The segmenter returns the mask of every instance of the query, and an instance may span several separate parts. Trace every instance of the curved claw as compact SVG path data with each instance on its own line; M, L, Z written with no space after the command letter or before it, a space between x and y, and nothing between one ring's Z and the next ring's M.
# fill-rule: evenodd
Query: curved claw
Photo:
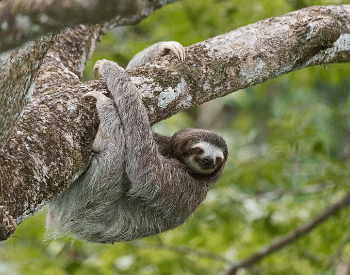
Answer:
M89 92L87 93L82 96L83 98L88 97L93 97L98 100L102 100L109 99L106 96L101 93L97 92Z
M93 71L94 69L94 73L95 79L101 78L100 77L99 71L101 67L103 62L108 61L105 59L101 59L103 60L97 60L94 66Z
M186 51L184 47L179 43L175 41L168 41L170 42L165 42L161 45L162 49L163 52L167 50L170 50L174 52L179 59L179 60L184 61L186 57Z
M101 64L101 60L97 60L95 64L93 69L94 71L95 80L96 78L97 80L100 76L99 75L99 71Z

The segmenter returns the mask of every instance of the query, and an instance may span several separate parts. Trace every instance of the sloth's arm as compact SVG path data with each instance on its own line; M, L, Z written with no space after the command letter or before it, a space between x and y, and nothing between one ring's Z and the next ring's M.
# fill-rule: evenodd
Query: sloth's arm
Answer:
M157 143L155 142L152 129L148 120L148 116L145 108L141 101L141 97L136 87L132 82L126 72L114 62L104 60L97 63L100 73L105 80L108 88L116 104L119 115L123 126L125 139L125 170L130 182L130 188L127 194L131 199L140 199L148 206L157 208L167 216L176 215L179 223L189 216L205 197L208 190L208 186L190 176L182 164L175 159L170 159L166 158L160 154Z
M175 41L171 41L167 42L159 42L149 47L135 55L133 59L131 60L126 68L126 70L134 68L142 65L155 59L161 55L167 54L170 50L174 52L179 59L179 60L183 61L185 58L185 50L181 44Z

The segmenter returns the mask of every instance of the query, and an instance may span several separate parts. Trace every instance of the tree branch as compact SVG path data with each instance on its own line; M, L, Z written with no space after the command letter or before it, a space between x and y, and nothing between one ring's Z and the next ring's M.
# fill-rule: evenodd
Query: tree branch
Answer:
M31 101L31 97L35 87L33 84L43 59L57 37L53 35L49 35L34 42L29 42L22 47L0 54L0 97L2 105L0 111L0 151L12 131L14 126L20 117L26 104ZM14 30L11 30L6 20L15 21L14 23L19 23L15 19L22 13L24 9L33 16L38 16L38 10L45 12L46 9L50 10L51 5L62 5L68 11L59 16L69 16L75 21L77 17L74 12L68 12L70 8L75 9L74 3L82 0L68 1L52 1L48 4L43 0L38 0L22 1L12 0L10 1L0 2L0 52L2 43L8 44L12 47L23 43L30 38L45 34L48 30L39 28L42 32L38 32L38 27L35 25L30 26L25 23L25 29L16 30L17 26L13 26ZM154 0L150 1L140 0L132 0L135 1L142 1L142 9L131 16L127 14L122 16L118 16L112 20L103 25L95 25L93 29L89 28L87 40L81 41L86 47L81 50L82 55L70 60L75 63L79 61L80 65L77 75L80 79L86 61L91 57L96 45L99 41L101 34L110 29L117 26L132 25L137 23L151 14L157 9L166 4L178 1L176 0ZM19 6L24 6L13 10L15 16L13 19L10 15L2 16L1 12L7 12L11 10L10 8ZM60 27L68 26L70 21L68 19L64 23L54 22L61 24ZM91 4L80 12L84 13L91 9L93 5ZM101 5L102 0L98 0L97 6ZM55 10L54 16L61 14ZM16 38L16 42L11 38L14 34ZM34 33L29 30L32 26ZM12 93L15 88L16 93ZM108 7L106 4L104 8Z
M128 72L142 94L144 103L148 111L150 122L155 123L183 110L240 89L260 83L279 75L313 65L340 62L348 62L350 58L350 5L306 8L277 18L270 18L194 45L188 48L188 56L185 62L179 62L174 55L167 56ZM18 224L44 204L53 196L70 185L80 174L88 164L90 149L98 124L93 102L80 99L84 93L90 91L107 91L103 79L81 83L80 78L82 54L75 55L75 51L84 53L85 44L80 42L89 33L82 27L66 32L48 53L35 84L35 89L32 102L28 104L21 119L17 124L6 145L0 153L0 204Z
M73 0L66 1L28 0L24 1L16 0L9 0L0 3L0 52L22 45L25 42L52 32L62 30L68 27L73 27L82 24L93 24L106 22L118 16L127 17L145 17L154 11L152 7L159 8L167 3L171 3L178 0L153 0L149 1L141 0Z
M283 74L310 66L333 63L350 62L350 5L306 8L286 15L261 21L188 47L188 58L182 63L175 61L171 57L167 57L160 61L147 64L130 72L134 82L142 92L144 96L144 101L149 111L151 121L157 122L173 115L181 111L244 88L258 84Z
M344 207L348 206L350 203L350 194L349 194L339 201L335 203L312 221L301 227L295 230L291 233L273 242L267 247L254 254L250 257L234 265L227 270L220 275L235 275L238 269L251 266L265 257L273 253L287 245L297 240L308 233L312 230L335 214Z
M154 0L147 1L142 10L134 16L124 17L120 16L102 26L98 25L87 27L82 25L74 30L67 30L57 37L51 36L41 39L34 43L29 43L24 47L10 51L0 55L0 98L2 103L0 111L0 240L7 239L14 231L19 223L42 207L52 195L57 193L56 182L59 187L62 182L69 184L76 179L88 163L91 145L98 123L94 110L91 105L87 104L80 106L82 92L87 92L80 80L86 62L91 56L103 32L113 27L137 23L162 6L176 0ZM62 102L66 102L70 94L72 98L68 102L69 116L62 115ZM32 104L23 112L24 106L32 100ZM3 149L4 142L9 139L7 147ZM36 126L35 130L31 130L31 123ZM47 53L55 40L55 46ZM41 71L35 80L41 64ZM19 122L22 113L26 114ZM16 124L17 130L12 131ZM80 116L75 112L80 110ZM57 117L63 118L58 122ZM46 58L42 65L45 54Z
M179 62L174 55L168 56L129 71L134 83L143 94L143 101L149 112L149 118L152 123L156 123L184 110L241 89L255 85L284 74L311 66L334 63L350 62L350 4L341 6L324 6L305 8L280 17L267 19L193 45L187 48L187 59L183 62ZM107 91L103 79L87 83L92 88Z
M32 85L37 76L38 71L47 52L50 48L55 40L55 36L51 35L52 36L44 37L35 42L29 42L22 47L5 53L5 54L0 55L0 102L1 106L0 111L0 151L11 133L15 124L20 117L26 104L31 100L32 93L34 90L34 85Z

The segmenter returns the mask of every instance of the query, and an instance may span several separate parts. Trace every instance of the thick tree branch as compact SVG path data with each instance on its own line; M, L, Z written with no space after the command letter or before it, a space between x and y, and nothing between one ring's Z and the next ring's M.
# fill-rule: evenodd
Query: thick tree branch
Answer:
M29 42L20 48L5 52L0 55L0 102L2 103L0 111L0 151L12 130L14 126L20 117L26 104L31 101L31 97L34 90L33 84L42 61L55 39L54 34L40 39L36 42ZM25 41L33 36L41 35L49 31L35 26L25 24L26 32L23 33L24 30L16 30L18 26L14 24L15 31L10 29L6 20L15 20L17 25L16 17L23 13L23 8L33 16L38 16L38 11L50 10L51 5L57 5L69 10L70 8L75 9L79 7L74 5L75 1L52 1L48 4L44 5L48 1L41 0L21 1L14 0L0 3L0 52L1 50L1 43L10 43L14 47L17 42L21 44ZM142 2L142 9L132 15L127 14L122 16L118 16L112 20L103 25L96 25L92 30L90 27L87 40L81 41L86 47L81 51L82 55L70 61L81 63L77 75L80 79L86 61L90 58L99 40L102 33L113 27L136 24L151 14L163 5L173 2L177 0L154 0L150 1L136 0ZM53 16L70 16L72 20L80 20L73 11L61 14L56 9ZM1 7L4 7L3 12L9 12L11 4L15 7L22 6L12 10L16 15L14 19L10 16L1 16ZM70 22L67 18L67 21L57 21L58 27L66 26ZM85 13L89 11L94 5L90 4L80 12ZM36 33L32 33L27 29L32 27ZM101 5L100 1L96 1L95 6ZM16 42L11 38L15 34ZM37 33L38 30L42 30L42 32ZM1 42L2 38L5 42Z
M98 122L91 105L79 106L84 86L80 81L85 63L91 56L102 33L112 27L132 24L136 24L162 6L175 0L154 0L146 2L141 11L133 16L124 17L120 16L102 26L98 25L91 27L80 26L74 30L68 30L62 33L57 39L52 35L41 39L34 43L29 43L24 47L3 53L0 57L0 156L0 240L8 238L14 231L18 223L40 208L53 194L57 193L56 188L63 182L70 183L75 179L88 163L91 145ZM38 77L34 83L38 70L48 50L55 40L55 45L47 55ZM68 112L62 113L62 103L67 104ZM31 100L32 104L23 113L23 108ZM9 139L7 146L3 149L4 142ZM24 117L16 124L21 115L25 113ZM17 129L13 131L15 124ZM12 131L12 137L8 137Z
M35 42L29 42L22 47L5 53L0 56L0 138L0 151L2 148L5 142L8 138L16 122L18 121L25 106L30 100L35 87L32 85L37 75L38 71L47 52L52 45L55 37L53 36L44 37Z
M151 121L157 122L183 110L247 87L261 83L283 74L310 66L324 64L350 62L350 5L337 6L313 7L293 12L286 15L261 21L188 47L188 57L183 64L168 58L137 68L130 72L135 83L144 95L144 101L149 110Z
M350 4L341 6L325 6L305 8L280 17L264 20L188 47L187 59L183 62L179 62L173 55L129 71L133 81L143 94L144 105L149 109L149 119L153 124L184 110L241 89L255 85L289 72L302 69L309 66L334 63L350 62ZM98 82L88 83L92 88L107 91L103 79Z
M77 103L70 99L70 94L81 90L79 78L89 52L95 45L98 34L101 29L97 27L86 27L82 26L73 30L68 30L59 36L53 47L47 53L34 84L33 94L31 100L17 124L15 130L11 135L8 142L0 153L0 206L5 207L1 210L7 215L0 215L7 218L0 221L0 236L8 237L16 229L13 225L20 222L19 216L23 219L40 208L51 195L56 184L72 177L70 166L78 166L80 170L84 163L88 163L90 143L95 133L94 126L97 122L93 115L93 109L88 105L89 110L82 113L76 112ZM70 135L77 135L78 142L62 150L61 148L71 141ZM63 113L63 106L71 111ZM81 150L81 153L74 153Z
M240 89L260 83L279 75L311 65L339 62L348 62L350 58L350 17L350 5L343 6L313 7L294 12L281 17L268 19L194 45L188 48L188 58L183 62L179 62L172 54L138 68L128 71L143 96L144 104L148 110L151 123L157 122L183 110ZM88 163L90 149L98 123L92 101L81 100L81 96L88 91L106 91L104 80L97 80L84 83L80 83L81 62L79 58L84 55L75 55L75 51L84 53L84 44L79 41L89 33L82 28L65 32L65 34L48 53L35 84L36 86L31 103L27 105L23 115L4 148L0 153L0 205L4 206L7 215L18 223L35 211L53 196L70 185L80 174Z
M119 15L125 18L129 16L144 17L153 12L154 8L158 8L167 3L175 2L177 0L153 0L149 1L141 0L62 0L55 1L39 0L28 0L24 1L18 0L9 0L0 3L0 52L22 45L25 42L40 36L69 27L73 27L82 24L93 24L106 22L114 18Z
M240 262L234 265L230 268L220 275L235 275L238 269L251 266L265 257L273 253L291 243L297 240L308 233L312 230L335 214L344 207L348 206L350 203L350 194L349 194L328 208L321 214L313 220L305 225L295 230L291 233L280 239L275 241L266 248L263 249L253 255L247 259Z

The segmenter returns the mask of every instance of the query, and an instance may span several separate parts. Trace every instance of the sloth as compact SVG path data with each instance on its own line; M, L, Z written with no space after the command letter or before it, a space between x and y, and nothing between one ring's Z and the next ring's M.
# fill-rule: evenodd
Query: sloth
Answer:
M221 136L207 130L188 128L179 131L170 137L154 133L149 123L147 113L137 89L126 72L114 62L100 59L94 66L95 76L98 71L105 81L113 100L98 92L89 92L83 96L96 98L96 107L100 121L99 127L93 145L93 154L89 167L70 187L62 192L49 203L47 221L47 238L55 238L66 235L92 242L111 243L136 239L158 234L181 225L195 210L205 198L210 186L220 178L228 155L227 143ZM137 54L126 68L130 70L172 50L182 62L185 58L185 50L177 41L158 43Z

